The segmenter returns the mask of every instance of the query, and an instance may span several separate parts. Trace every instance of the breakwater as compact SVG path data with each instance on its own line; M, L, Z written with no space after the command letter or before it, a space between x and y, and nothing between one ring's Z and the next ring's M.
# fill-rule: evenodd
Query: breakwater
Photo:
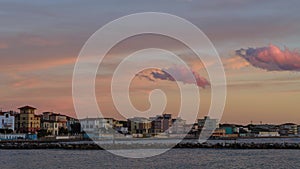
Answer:
M176 144L161 143L156 143L150 144L152 143L142 144L141 143L135 144L105 144L99 145L92 142L88 143L84 142L83 143L79 142L37 142L39 141L31 142L0 142L0 149L49 149L84 150L91 150L114 149L152 149L171 148L169 147L178 148L201 148L224 149L300 149L300 143L213 143L194 143L184 142Z

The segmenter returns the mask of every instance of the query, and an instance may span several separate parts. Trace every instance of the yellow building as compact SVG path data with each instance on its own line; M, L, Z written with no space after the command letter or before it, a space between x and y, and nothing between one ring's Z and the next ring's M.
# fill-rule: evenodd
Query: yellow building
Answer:
M20 112L20 113L16 115L15 120L15 125L17 134L18 133L32 133L30 134L36 133L40 128L40 116L36 115L35 112L36 108L28 106L26 106L19 108Z

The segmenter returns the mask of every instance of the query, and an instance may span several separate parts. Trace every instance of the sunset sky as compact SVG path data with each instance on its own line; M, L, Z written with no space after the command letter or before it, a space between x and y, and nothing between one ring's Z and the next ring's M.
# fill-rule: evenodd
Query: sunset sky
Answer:
M262 1L258 0L246 1L239 0L219 1L175 0L152 1L130 0L125 1L117 0L110 0L105 2L95 1L86 2L73 0L57 1L34 1L20 2L12 0L0 1L0 54L1 58L0 67L0 108L4 110L15 110L22 105L30 105L38 108L37 112L52 111L75 116L72 99L72 77L75 62L82 47L91 35L105 24L122 16L139 12L161 12L173 14L186 19L200 28L212 42L221 57L225 70L227 81L227 99L223 116L220 122L237 123L269 123L300 122L300 27L299 1L293 0L288 2L277 0L270 0ZM151 45L176 50L184 57L189 58L189 53L185 53L180 44L169 39L149 35L142 37L135 37L115 47L108 55L105 60L108 66L99 69L97 78L96 89L97 96L101 110L108 116L120 118L112 104L109 94L110 90L108 76L122 57L131 53L136 49ZM166 90L169 103L165 112L175 114L180 100L175 82L162 70L146 70L139 73L132 83L132 101L137 108L144 110L149 106L148 99L149 90L159 87ZM210 101L210 95L209 78L201 62L190 59L188 63L198 79L201 96L200 111L199 118L207 113ZM178 66L166 69L179 73L183 73ZM184 83L190 84L182 79Z

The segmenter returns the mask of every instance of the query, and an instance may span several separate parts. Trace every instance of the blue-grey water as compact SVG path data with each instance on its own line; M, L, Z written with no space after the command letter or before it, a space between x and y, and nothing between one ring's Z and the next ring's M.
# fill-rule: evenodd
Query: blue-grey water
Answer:
M97 168L101 169L106 168L138 168L154 168L152 169L162 168L171 169L182 168L186 169L191 168L258 168L300 168L300 150L241 150L219 149L173 149L161 155L144 159L130 159L116 156L108 152L101 150L0 150L0 168L3 169L19 168L24 169L32 169L39 168L44 169L71 168L90 169ZM127 152L131 150L123 150Z

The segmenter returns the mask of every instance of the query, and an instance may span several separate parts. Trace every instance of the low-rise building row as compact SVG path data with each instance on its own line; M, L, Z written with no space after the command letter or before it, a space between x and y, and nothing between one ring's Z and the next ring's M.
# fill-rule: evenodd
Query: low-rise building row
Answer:
M173 137L185 135L187 134L187 137L199 137L200 133L205 133L209 136L215 138L257 137L268 137L291 136L300 136L300 125L292 123L285 123L280 125L262 124L236 125L238 124L219 124L218 120L207 116L202 119L198 119L196 123L192 124L187 124L185 120L179 117L173 118L171 114L164 114L149 118L141 117L135 117L124 120L116 120L112 118L85 118L80 120L62 114L51 112L44 112L40 115L36 114L36 108L29 106L19 107L19 112L10 111L6 112L0 111L0 132L4 138L3 134L12 134L10 133L21 134L14 137L18 138L22 138L23 134L35 134L40 137L53 136L59 136L74 135L82 133L86 133L89 137L98 138L111 137L112 135L116 137L120 135L125 136L131 135L133 137Z

